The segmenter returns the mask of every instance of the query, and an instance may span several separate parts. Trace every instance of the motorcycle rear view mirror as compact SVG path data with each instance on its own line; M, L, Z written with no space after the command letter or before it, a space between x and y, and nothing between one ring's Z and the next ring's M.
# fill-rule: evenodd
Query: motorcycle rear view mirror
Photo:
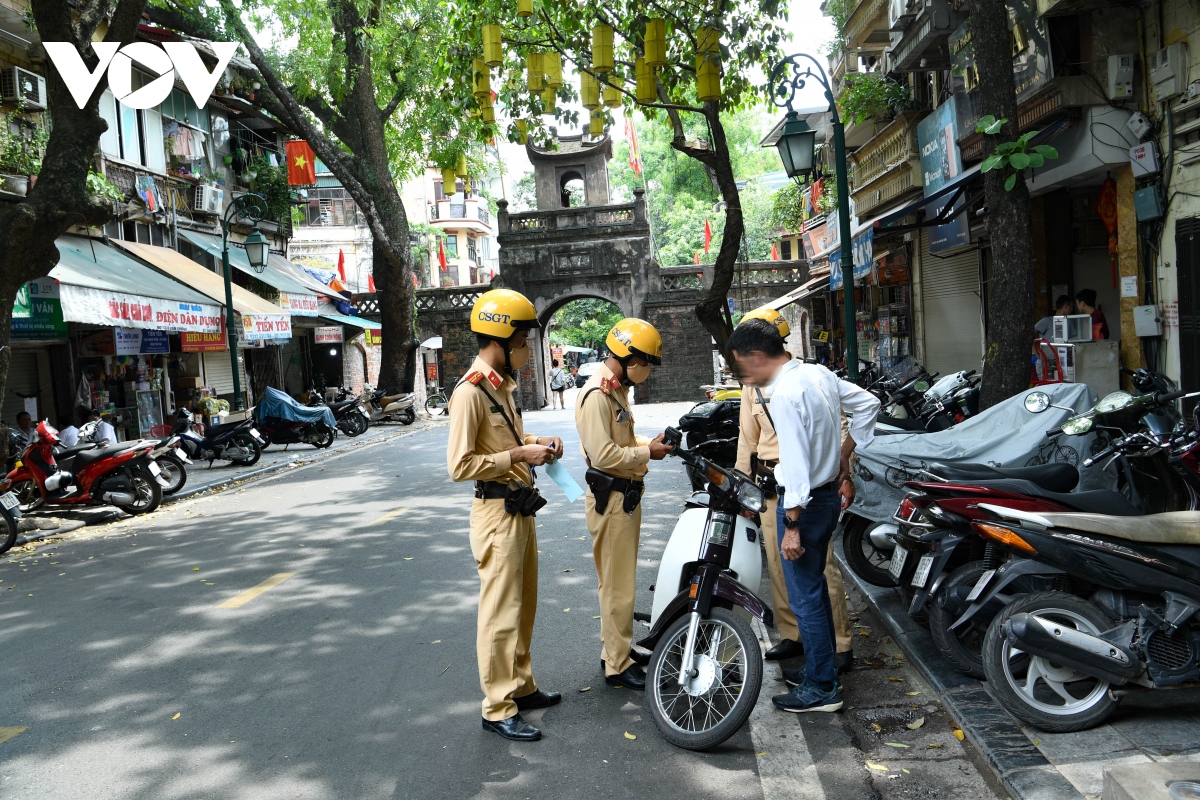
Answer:
M1049 409L1051 405L1049 396L1045 392L1039 391L1033 391L1026 395L1024 402L1024 406L1027 411L1034 414L1039 414Z

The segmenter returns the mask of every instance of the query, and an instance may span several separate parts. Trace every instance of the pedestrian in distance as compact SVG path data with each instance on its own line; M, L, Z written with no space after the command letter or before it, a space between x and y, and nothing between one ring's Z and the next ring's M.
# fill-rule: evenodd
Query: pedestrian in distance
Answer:
M1078 291L1075 297L1078 314L1087 314L1091 316L1093 340L1108 340L1110 332L1104 313L1097 305L1097 292L1093 289L1085 288Z
M1070 296L1065 294L1059 296L1056 300L1054 313L1039 319L1035 325L1035 330L1039 337L1048 340L1052 340L1053 328L1053 320L1054 316L1064 316L1072 314L1074 310L1074 305Z
M552 367L548 375L550 383L551 393L551 401L552 409L556 407L554 403L558 402L556 406L565 410L565 404L564 395L568 379L566 372L560 366L560 362L556 359L552 361Z
M16 417L16 427L13 434L16 442L22 450L31 443L34 430L31 415L25 411L20 411Z
M640 319L626 318L618 322L608 334L606 343L611 355L582 388L575 409L576 424L587 465L586 480L590 489L585 499L586 520L593 542L593 554L597 571L601 624L601 664L607 685L643 690L647 679L643 669L650 657L632 650L637 558L642 513L641 502L649 460L662 460L671 450L660 435L652 440L635 434L627 389L648 379L652 365L661 365L662 339L655 327Z
M513 290L499 289L483 293L471 311L471 328L477 336L479 355L451 395L447 464L453 481L474 481L474 496L470 516L470 543L480 580L480 598L477 625L477 660L483 694L482 728L514 741L540 740L542 731L522 719L520 712L557 705L561 700L561 693L540 691L533 676L530 650L537 605L538 567L535 514L546 503L535 487L533 468L562 456L562 439L527 434L513 398L516 372L530 361L529 332L538 327L535 308L527 298Z
M767 508L760 516L764 542L775 542L778 537L776 522L778 495L774 472L779 462L779 444L770 410L771 388L754 385L744 376L740 415L740 429L736 469L755 477L767 498ZM781 554L778 547L767 547L768 567L776 626L782 640L765 653L766 660L784 660L802 656L804 649L798 624L789 602ZM824 571L833 618L835 638L835 663L839 674L848 671L853 664L852 633L842 575L833 557L831 540ZM745 314L740 324L756 319L772 323L785 342L791 331L787 321L779 311L768 307L762 307ZM849 491L853 492L853 482L846 480Z
M844 704L837 679L831 605L824 571L830 540L838 520L841 503L838 490L848 471L850 457L857 445L871 443L881 402L858 386L839 379L826 368L792 360L776 327L765 320L752 320L736 328L727 345L736 360L739 372L755 385L771 388L771 414L779 443L779 462L774 471L779 491L777 529L789 602L803 638L806 657L804 680L789 693L773 697L776 708L789 712L836 711ZM849 434L839 448L841 414L851 415Z

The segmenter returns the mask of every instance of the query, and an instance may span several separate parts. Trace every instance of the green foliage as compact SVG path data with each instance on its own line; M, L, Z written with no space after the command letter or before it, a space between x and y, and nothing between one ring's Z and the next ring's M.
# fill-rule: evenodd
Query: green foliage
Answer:
M828 42L822 49L823 56L833 57L844 50L845 42L843 36L852 8L848 6L846 0L827 0L824 7L824 13L832 19L835 29L835 38Z
M49 135L44 126L25 117L16 115L5 117L0 115L0 173L22 176L36 176L40 171Z
M86 187L88 194L92 196L115 201L119 201L124 200L124 194L117 186L112 183L103 175L94 171L89 171L86 180Z
M984 160L981 166L981 172L986 173L997 168L1011 170L1005 180L1004 186L1006 191L1010 191L1014 188L1018 174L1029 168L1040 168L1048 159L1057 159L1058 153L1054 147L1047 145L1030 146L1030 142L1039 132L1031 131L1020 136L1016 141L997 143L994 154ZM999 135L1003 126L1008 120L1004 117L998 120L992 115L987 115L980 118L975 131L991 136Z
M608 301L590 298L575 301L563 306L553 317L550 339L553 344L597 348L602 347L609 331L624 316L618 307Z
M807 186L802 186L794 181L789 181L784 187L777 191L774 197L771 216L772 224L787 231L798 231L803 224L805 207L808 190Z
M861 124L868 119L889 115L897 115L905 111L913 109L916 105L908 85L875 73L847 75L843 92L837 103L848 123Z
M536 210L536 195L534 173L529 171L512 184L509 205L509 211L515 213Z
M273 166L265 155L260 155L251 160L249 167L256 173L253 183L253 190L266 198L268 206L267 218L279 222L291 217L290 207L291 191L288 183L286 165Z

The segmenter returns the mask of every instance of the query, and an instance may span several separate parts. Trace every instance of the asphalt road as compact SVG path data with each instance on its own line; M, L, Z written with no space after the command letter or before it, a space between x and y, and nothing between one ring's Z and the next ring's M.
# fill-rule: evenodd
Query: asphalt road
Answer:
M677 750L659 737L640 693L605 686L597 661L600 648L595 576L581 502L572 505L544 478L550 503L538 516L541 562L538 618L533 645L534 672L542 688L565 693L561 706L526 715L546 732L541 743L516 744L482 732L474 644L478 585L468 543L469 488L448 481L444 459L445 425L435 426L163 509L154 514L77 532L64 540L0 561L0 797L7 798L560 798L833 798L993 796L947 726L916 733L943 745L927 751L913 739L911 759L886 776L863 763L898 752L875 741L862 713L889 702L907 719L916 684L882 680L911 673L896 661L848 677L848 714L794 716L771 710L768 697L784 687L767 678L753 723L719 749L705 754ZM646 498L637 608L649 611L657 561L687 492L683 468L670 460L654 468ZM583 469L570 411L527 413L527 430L567 440L569 468L581 483ZM640 431L655 434L687 406L667 405L636 410ZM863 649L886 648L863 617Z

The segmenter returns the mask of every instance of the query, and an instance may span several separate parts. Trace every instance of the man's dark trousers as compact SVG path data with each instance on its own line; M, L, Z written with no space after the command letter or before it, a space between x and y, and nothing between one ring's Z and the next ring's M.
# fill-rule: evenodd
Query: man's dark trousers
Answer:
M798 560L782 559L790 606L795 614L805 647L806 662L805 671L806 678L817 685L828 686L836 681L835 652L831 606L824 572L830 539L837 525L840 508L840 500L834 481L812 490L809 504L801 511L799 533L804 553ZM784 499L781 494L777 512L779 548L787 531L783 522L785 515Z

